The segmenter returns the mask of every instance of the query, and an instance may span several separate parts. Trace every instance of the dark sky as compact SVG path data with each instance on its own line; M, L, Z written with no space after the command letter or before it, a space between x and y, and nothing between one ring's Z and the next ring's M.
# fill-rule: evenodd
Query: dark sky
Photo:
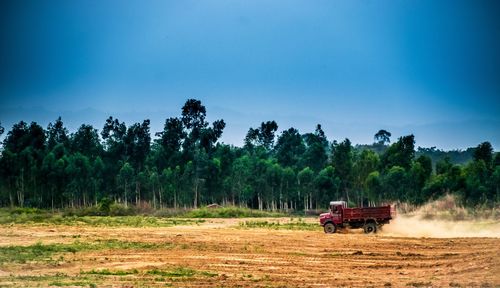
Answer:
M162 1L0 1L0 122L8 129L18 120L37 121L44 126L61 114L67 126L75 130L81 123L90 123L101 129L108 114L130 123L147 118L152 119L152 132L160 131L165 118L180 115L180 108L187 98L199 98L207 107L209 119L224 118L228 125L223 137L224 142L240 145L247 130L263 121L275 119L282 130L294 126L304 133L313 130L316 123L321 123L331 140L348 137L355 143L371 143L376 130L383 128L393 132L394 138L414 132L418 146L461 149L489 140L498 151L500 144L500 1Z

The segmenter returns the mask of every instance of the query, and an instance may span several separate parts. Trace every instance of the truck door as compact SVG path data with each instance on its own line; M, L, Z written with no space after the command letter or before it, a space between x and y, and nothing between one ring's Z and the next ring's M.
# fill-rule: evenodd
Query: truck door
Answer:
M341 224L342 222L342 207L339 205L333 205L331 209L332 211L332 221L336 224Z

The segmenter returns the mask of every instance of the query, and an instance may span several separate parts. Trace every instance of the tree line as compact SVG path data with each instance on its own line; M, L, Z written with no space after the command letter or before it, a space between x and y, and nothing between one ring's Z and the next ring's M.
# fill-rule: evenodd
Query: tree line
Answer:
M275 121L262 122L260 126L248 130L242 148L219 142L226 124L222 119L209 123L206 119L206 108L199 100L188 99L182 108L180 117L166 118L163 130L151 136L149 119L129 126L110 116L100 131L90 125L82 124L75 133L69 133L60 117L45 129L36 123L19 122L8 131L3 142L0 159L0 206L11 206L49 208L80 207L95 205L104 199L128 205L149 205L155 208L174 207L194 208L213 203L271 210L304 210L325 208L331 200L346 200L350 205L371 206L396 201L419 204L449 193L456 194L466 206L482 205L493 206L500 202L500 153L494 153L490 142L483 142L473 149L473 160L461 165L453 164L448 157L433 164L429 155L416 156L414 135L407 135L390 144L391 133L382 129L375 134L373 145L353 146L349 139L341 141L329 141L319 123L313 133L301 134L296 128L290 128L277 135L278 125ZM0 135L5 132L0 122Z

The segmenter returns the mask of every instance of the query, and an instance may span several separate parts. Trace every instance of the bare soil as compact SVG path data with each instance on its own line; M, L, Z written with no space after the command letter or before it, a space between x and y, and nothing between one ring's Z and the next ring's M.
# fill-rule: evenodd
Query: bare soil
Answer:
M59 243L90 242L109 239L148 243L165 244L165 248L141 249L109 249L58 254L55 261L37 261L0 265L0 287L72 286L113 287L343 287L500 287L500 237L441 238L409 237L396 237L391 234L366 235L356 231L325 235L321 229L314 231L279 230L265 229L240 229L238 223L249 219L208 219L204 224L161 228L103 227L79 226L38 226L28 225L0 226L0 246ZM184 267L197 272L182 276L156 275L150 271L170 271ZM127 275L89 275L84 272L103 270L116 271L134 271Z

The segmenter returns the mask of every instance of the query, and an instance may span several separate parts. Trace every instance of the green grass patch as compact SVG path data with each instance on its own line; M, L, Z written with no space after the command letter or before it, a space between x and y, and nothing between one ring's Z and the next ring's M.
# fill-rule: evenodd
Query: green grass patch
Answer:
M155 243L135 242L121 241L114 239L109 240L102 240L88 243L84 242L76 241L72 243L64 244L47 244L37 243L33 245L25 246L0 246L0 266L9 263L26 263L31 261L44 262L58 261L57 259L53 259L53 255L57 253L76 253L82 251L112 249L156 249L165 248L169 249L174 246L171 242L163 243Z
M54 275L21 275L8 277L7 279L14 281L22 281L33 282L54 281L62 279L60 278L68 277L68 275L58 273Z
M94 283L96 279L91 279L86 276L69 276L63 273L57 273L50 275L28 275L10 276L3 279L5 280L13 282L14 286L25 287L55 286L61 287L72 286L89 287L93 288L98 286Z
M27 246L4 246L0 247L0 264L11 263L24 263L35 260L40 261L51 261L53 260L51 256L55 253L74 253L78 251L80 247L76 245L58 244L51 244L45 245L38 243L33 245Z
M277 212L263 211L246 208L234 207L235 206L217 208L183 209L167 209L142 211L132 206L126 207L117 204L113 204L103 212L102 206L96 206L81 208L60 210L53 211L34 208L0 208L0 225L26 224L33 225L67 225L71 226L82 225L116 227L124 226L135 227L168 227L180 225L196 225L205 221L201 218L240 218L285 217L291 215Z
M149 270L145 272L146 274L155 276L155 277L180 278L188 278L196 276L211 277L215 277L219 275L216 273L211 272L207 271L200 271L196 270L186 267L176 267L171 270L165 270L155 269Z
M80 216L58 212L53 212L32 208L23 208L5 209L0 209L0 224L6 225L11 224L25 224L48 225L66 225L70 226L83 225L95 226L114 227L170 227L180 225L195 225L205 222L201 219L186 219L168 218L149 216L138 215L134 216Z
M84 271L80 272L80 274L95 275L108 275L123 276L137 274L140 272L136 269L128 270L110 270L106 269L98 270L93 269L89 271Z
M89 287L92 288L97 287L97 285L93 283L85 281L66 281L68 282L60 281L54 281L47 284L50 286L64 287L71 286Z
M307 223L303 221L300 217L297 221L292 220L288 222L272 221L246 221L239 223L239 228L248 229L255 228L259 228L279 230L300 230L317 231L321 231L321 226L316 223Z
M174 244L170 242L158 243L136 242L126 241L122 241L115 239L111 239L107 240L99 240L95 242L89 244L89 249L166 249L164 248L170 249L174 247ZM77 241L74 243L82 243Z
M215 277L219 274L208 271L200 271L196 270L186 267L175 267L172 269L167 270L163 269L157 269L157 268L150 270L140 271L136 269L128 270L111 270L107 269L84 271L79 272L82 275L91 275L114 276L120 276L135 275L140 274L144 276L149 276L154 277L154 280L162 282L174 278L189 278L197 276L208 277Z
M66 217L66 222L71 222L73 225L77 223L81 223L92 226L108 226L115 227L119 226L140 227L170 227L180 225L195 225L204 222L204 220L176 219L170 219L147 216L90 216L76 217L74 216L70 218Z
M147 271L147 274L151 275L167 277L191 277L195 275L196 271L192 269L184 267L177 267L172 270L163 270L155 269Z
M247 208L231 207L223 207L219 208L202 208L189 211L182 215L179 215L179 217L194 218L243 218L266 217L283 217L288 215L282 213L265 211L255 210Z

